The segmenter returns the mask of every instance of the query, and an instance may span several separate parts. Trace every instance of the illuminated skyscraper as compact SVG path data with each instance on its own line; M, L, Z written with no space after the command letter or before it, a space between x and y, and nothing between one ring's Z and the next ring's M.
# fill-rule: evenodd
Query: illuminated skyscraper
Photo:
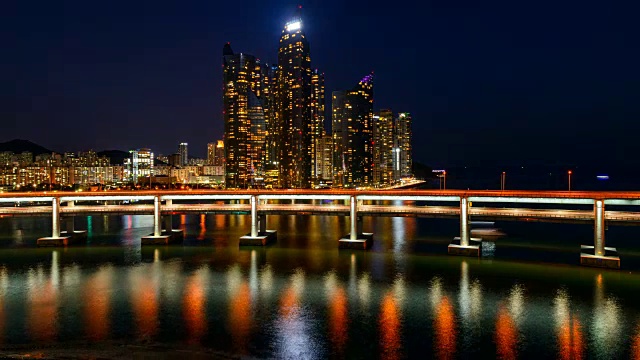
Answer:
M278 150L279 140L279 136L278 119L276 106L277 102L277 66L265 64L262 68L262 90L263 110L265 114L265 140L264 159L265 167L271 169L277 169L279 154Z
M345 182L346 165L345 160L345 153L348 148L348 127L349 123L345 119L346 91L334 91L332 94L332 134L334 150L333 153L333 166L334 186L342 186Z
M333 181L333 140L331 135L325 135L316 140L316 149L315 162L317 182L326 184Z
M261 95L261 66L254 56L245 54L234 54L228 42L223 49L223 105L225 128L225 179L227 187L233 188L249 186L249 171L248 154L251 126L249 97L251 93L258 99Z
M396 146L399 150L399 159L400 177L413 177L412 168L412 118L410 113L399 113L395 123L395 138Z
M391 110L381 110L373 116L373 139L372 143L373 149L373 182L377 185L387 185L393 183L393 171L392 167L393 163L394 131L394 118Z
M133 150L129 150L130 156L124 159L124 177L129 180L137 184L140 177L150 176L154 174L153 170L154 166L154 155L149 148L142 148L144 149Z
M309 149L312 162L312 173L311 175L313 180L320 180L320 175L318 172L321 168L317 166L316 162L318 158L318 152L322 153L322 149L316 147L317 143L325 134L324 128L325 98L324 73L319 73L317 69L313 71L311 80L312 82L312 90L311 117L312 121L311 126L311 148Z
M215 147L214 157L212 165L217 166L223 166L225 163L225 152L224 141L222 140L218 140Z
M265 152L265 114L261 102L253 92L249 92L248 105L249 131L247 145L247 160L249 180L249 184L255 185L257 178L263 179L264 169L263 163Z
M179 143L179 148L178 152L180 155L180 166L184 166L188 165L188 143Z
M298 16L285 25L279 42L278 61L277 102L276 106L279 126L279 186L285 188L307 188L311 186L312 164L312 159L311 155L313 131L312 118L312 75L309 43L303 31L302 19Z
M334 141L334 185L349 186L356 186L373 185L373 160L372 137L373 105L373 73L364 77L352 90L341 92L333 92L332 97L332 113L333 117L332 126Z

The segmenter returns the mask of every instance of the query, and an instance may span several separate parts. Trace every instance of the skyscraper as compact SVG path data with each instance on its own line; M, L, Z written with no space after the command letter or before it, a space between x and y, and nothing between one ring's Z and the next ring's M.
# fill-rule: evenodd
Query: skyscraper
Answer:
M228 42L223 49L223 107L225 127L225 176L226 186L232 188L249 186L249 173L248 154L251 126L249 97L251 93L258 99L261 95L261 66L254 56L245 54L234 54ZM253 105L255 110L255 101Z
M331 135L324 135L316 140L316 149L315 162L317 182L326 184L333 181L333 140Z
M412 118L410 113L399 113L395 123L395 129L396 147L400 150L399 157L400 177L413 177L412 168Z
M216 146L215 145L214 159L212 165L217 166L223 166L225 163L225 152L224 141L222 140L218 140Z
M313 180L315 181L320 179L318 172L321 168L316 165L316 160L318 157L318 152L322 152L322 150L316 148L317 143L325 134L324 128L325 98L324 74L315 69L312 74L311 81L312 86L311 119L311 148L309 149L312 162L312 171L311 175Z
M334 141L334 185L355 186L371 185L373 181L373 160L372 137L373 103L373 74L365 76L352 90L341 92L333 92L332 97L332 114L334 118L332 122Z
M393 173L392 167L393 163L394 131L394 120L393 113L389 110L381 110L373 116L373 139L372 143L373 151L373 183L377 185L387 185L393 183Z
M153 175L154 163L154 155L149 148L142 148L144 149L133 150L129 150L130 156L124 159L124 177L130 181L137 184L140 177L150 176Z
M215 143L207 143L207 165L214 165L215 159Z
M188 165L188 143L184 142L179 144L179 148L178 152L180 155L180 160L181 166L185 166Z
M299 15L285 25L279 42L278 61L277 101L276 108L278 118L279 146L279 186L285 188L310 188L312 171L311 149L312 131L311 107L312 101L312 88L311 81L312 75L309 43L303 31L303 24Z
M249 132L247 142L247 162L248 168L249 184L254 185L257 178L263 179L264 170L263 163L265 152L265 114L262 106L262 102L257 97L254 92L249 92L248 105Z
M345 182L346 167L345 160L345 153L349 147L348 140L349 122L345 120L346 91L334 91L332 94L332 134L334 150L333 153L333 166L334 186L343 186Z

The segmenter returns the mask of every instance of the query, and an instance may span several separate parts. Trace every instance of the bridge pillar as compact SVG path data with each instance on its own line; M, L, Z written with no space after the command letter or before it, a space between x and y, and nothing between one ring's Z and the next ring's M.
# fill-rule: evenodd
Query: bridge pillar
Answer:
M142 237L142 245L165 245L170 243L172 238L170 234L162 234L161 223L161 201L160 196L156 195L154 198L154 211L153 215L154 219L154 223L153 234L148 236Z
M605 231L606 227L605 220L605 205L603 200L596 199L594 202L594 246L582 245L580 260L581 265L599 267L620 269L620 260L617 254L616 248L609 247L605 247Z
M358 201L355 195L352 195L349 202L350 206L350 233L339 240L339 248L362 249L366 250L371 246L373 239L373 233L362 233L362 219L358 218L357 211L358 204L362 201Z
M477 238L470 238L469 219L469 200L465 197L461 197L460 202L460 236L454 238L453 242L448 247L448 253L451 255L474 256L480 256L481 252L481 239Z
M277 239L277 230L266 230L266 215L258 216L258 205L260 201L258 195L251 195L250 201L251 211L250 215L251 217L251 228L250 233L240 238L239 246L265 246Z
M61 236L65 236L70 238L68 242L70 244L76 243L81 241L86 240L87 234L87 230L75 230L75 216L69 216L65 218L65 227L66 231L61 231ZM69 202L67 205L69 206Z
M261 214L263 215L259 215L259 220L258 218L259 226L259 231L262 233L266 232L267 218L266 214Z
M46 237L37 239L37 246L64 246L68 245L69 240L69 236L61 236L60 225L60 200L58 197L54 197L52 201L52 233L51 237Z

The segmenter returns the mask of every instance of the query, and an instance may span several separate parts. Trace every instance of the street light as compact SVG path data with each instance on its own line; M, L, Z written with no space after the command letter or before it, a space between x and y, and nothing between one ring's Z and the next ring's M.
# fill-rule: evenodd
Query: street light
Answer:
M572 172L570 169L568 172L568 190L571 191L571 178Z
M443 190L446 190L446 171L443 171L443 179L444 177L443 186Z
M503 191L505 190L506 182L506 172L503 171L501 175L501 190Z

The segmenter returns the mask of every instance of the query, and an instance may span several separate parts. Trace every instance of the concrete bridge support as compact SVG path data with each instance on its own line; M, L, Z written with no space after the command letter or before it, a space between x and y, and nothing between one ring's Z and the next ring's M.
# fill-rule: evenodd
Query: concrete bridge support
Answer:
M240 238L239 245L242 246L265 246L277 240L277 234L276 230L266 230L266 215L264 214L259 217L258 212L258 206L259 200L257 195L251 195L250 201L251 211L250 215L251 217L251 226L250 233Z
M363 249L365 250L371 247L373 240L373 233L362 233L362 218L357 216L357 211L358 203L355 196L353 194L350 198L350 233L339 240L339 248L341 249L345 248L350 249Z
M65 237L69 237L68 244L73 244L81 242L87 239L87 230L75 230L75 216L69 216L65 218L65 231L61 231L61 236Z
M164 235L162 234L161 223L161 203L160 196L156 195L154 198L154 215L153 213L154 221L153 234L141 238L142 245L165 245L171 243L171 235L166 234Z
M582 245L581 250L580 261L581 265L588 266L620 269L620 260L618 256L616 248L609 247L605 247L605 231L606 227L605 220L605 208L604 201L596 199L594 202L594 246Z
M54 197L52 201L52 234L50 237L46 237L37 239L37 246L65 246L69 244L70 236L61 236L60 223L60 198Z
M173 216L169 214L161 216L164 223L164 229L162 229L162 235L167 235L171 236L170 243L179 243L183 242L184 238L184 231L181 229L173 229Z
M453 242L448 247L448 253L451 255L471 256L478 257L481 255L481 238L471 238L470 234L469 219L469 200L465 197L460 198L460 236L454 238Z

